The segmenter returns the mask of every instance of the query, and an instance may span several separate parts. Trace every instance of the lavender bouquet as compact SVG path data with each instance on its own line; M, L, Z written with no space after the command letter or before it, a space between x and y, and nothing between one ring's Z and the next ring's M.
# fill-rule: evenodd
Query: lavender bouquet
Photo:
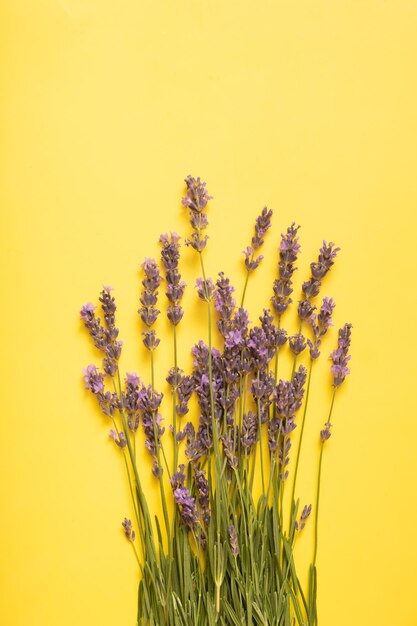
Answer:
M292 301L293 278L300 249L297 225L293 224L281 236L277 277L270 293L271 307L262 311L257 325L251 325L244 305L248 281L263 259L260 249L271 226L272 211L265 208L257 218L251 243L244 251L246 278L239 306L234 298L235 289L222 271L215 282L206 275L204 263L209 195L205 183L188 175L183 206L188 209L192 231L185 244L193 248L201 264L201 276L196 281L198 297L207 304L208 337L192 347L193 368L187 375L179 368L177 356L177 328L183 317L182 299L186 286L180 275L180 238L176 233L162 235L160 264L148 257L144 262L139 314L144 326L143 343L149 353L150 381L133 373L121 374L119 364L122 347L115 319L116 306L111 287L104 287L100 295L102 319L96 314L96 308L91 302L81 308L81 317L95 345L103 354L102 370L91 364L84 371L84 381L112 425L109 435L119 450L131 494L133 519L125 518L121 525L137 561L139 572L137 625L202 626L211 625L316 626L318 515L324 446L331 435L331 419L336 394L348 373L351 324L345 324L338 332L337 347L330 353L333 393L327 419L317 439L320 443L314 504L301 505L297 496L298 471L314 363L320 356L323 339L331 326L335 302L325 296L320 304L314 304L340 248L324 241L316 261L311 263L311 275L302 285L302 294L296 312L299 322L299 332L289 337L282 324ZM161 407L163 395L155 384L154 353L160 343L153 326L160 312L157 307L162 280L165 286L168 319L172 328L173 364L166 377L172 402L167 432ZM309 569L300 580L294 553L295 545L310 516L314 525L314 550ZM150 468L159 488L162 518L152 516L141 482L145 458L150 459ZM279 355L288 348L294 361L289 381L279 378ZM291 437L300 415L300 433L293 458L294 466L290 476ZM147 451L138 448L138 429L142 428ZM304 351L309 354L308 368L297 362ZM215 325L219 336L212 338Z

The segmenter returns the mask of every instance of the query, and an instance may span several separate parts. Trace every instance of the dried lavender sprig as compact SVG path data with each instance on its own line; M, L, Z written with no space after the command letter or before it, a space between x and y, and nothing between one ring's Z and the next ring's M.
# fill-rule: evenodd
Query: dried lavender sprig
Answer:
M278 268L279 278L274 281L272 303L279 319L287 309L292 300L290 296L293 290L292 285L292 276L296 268L294 265L297 260L298 254L300 250L300 246L298 242L299 238L297 234L299 227L294 223L288 228L286 233L281 235L281 242L279 250L279 254L280 258Z
M102 326L100 320L95 314L96 307L92 303L88 303L81 308L80 316L84 324L93 340L95 346L105 354L103 361L103 368L105 372L111 376L114 376L117 370L123 342L117 339L119 331L115 324L115 316L116 306L114 297L111 295L112 287L108 286L104 286L99 297L104 315L105 326Z
M150 258L146 258L142 265L145 276L142 282L143 288L140 300L142 306L138 311L144 324L149 327L153 326L160 312L160 311L154 308L157 303L158 291L161 281L160 272L155 260Z
M166 234L161 235L159 240L162 245L161 257L162 263L165 269L165 277L167 285L166 295L169 301L167 316L171 323L175 326L181 321L184 312L180 303L182 299L186 285L181 279L181 275L178 270L178 264L180 256L179 248L180 248L179 242L180 236L175 233L171 233L170 235Z
M252 273L259 265L263 259L263 255L255 256L264 243L264 238L271 225L271 219L274 212L266 207L264 207L260 215L255 219L255 234L251 240L251 245L246 248L243 252L245 259L245 265L247 272L240 306L243 307L247 287L250 273Z
M333 351L330 357L333 363L331 368L334 378L333 384L336 389L342 384L346 377L350 373L350 369L346 366L351 358L351 356L347 354L350 346L352 324L346 323L343 328L339 329L338 338L338 345L337 349Z
M311 361L317 359L320 355L321 338L325 335L330 327L333 326L332 321L332 316L335 306L334 299L325 297L320 308L319 314L312 313L309 319L307 320L313 331L314 339L313 343L310 339L307 339L307 343L309 347Z
M189 215L191 225L194 231L190 239L186 240L185 244L190 246L201 254L207 244L208 236L201 237L201 231L208 227L208 220L207 216L204 212L208 203L212 198L208 193L206 187L206 182L201 181L200 176L196 179L190 175L184 180L187 186L186 196L182 198L182 205L190 209Z
M303 283L302 288L303 298L299 301L298 308L298 315L302 326L303 321L308 320L313 313L315 308L310 301L319 294L322 280L333 265L337 254L341 250L332 242L323 241L323 244L319 251L318 261L310 264L311 276L308 280Z

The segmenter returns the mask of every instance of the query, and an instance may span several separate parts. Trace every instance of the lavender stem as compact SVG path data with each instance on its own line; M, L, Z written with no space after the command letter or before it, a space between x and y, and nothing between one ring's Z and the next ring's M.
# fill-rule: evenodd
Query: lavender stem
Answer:
M322 464L323 448L324 442L322 439L320 453L318 473L317 488L316 502L315 517L315 531L314 548L313 565L315 568L317 554L318 538L318 526L319 504L320 497L321 475ZM337 387L335 387L333 392L331 404L329 413L327 421L329 423L331 419L332 412L334 404Z
M292 491L291 502L290 525L291 527L291 518L294 502L295 493L298 471L301 449L304 431L309 396L311 379L313 361L314 360L310 359L310 368L308 378L306 393L303 415L301 425L300 435L298 445L295 467Z

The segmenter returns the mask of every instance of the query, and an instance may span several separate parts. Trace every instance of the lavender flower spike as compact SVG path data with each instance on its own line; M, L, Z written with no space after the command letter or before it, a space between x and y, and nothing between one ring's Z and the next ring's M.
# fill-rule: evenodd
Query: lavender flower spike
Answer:
M146 258L142 266L144 271L145 277L142 281L143 289L140 299L141 307L138 311L143 323L149 328L154 324L160 312L160 311L155 308L157 302L158 288L161 282L161 278L158 267L154 259Z
M303 509L299 520L295 522L295 529L300 532L304 529L307 520L311 513L312 507L311 503L310 505L306 505Z
M272 298L272 303L279 318L285 312L292 301L290 297L293 290L292 285L292 276L295 270L295 265L300 248L297 234L299 227L293 223L287 230L286 234L281 234L281 242L279 250L280 258L278 268L279 274L279 278L274 281L273 288L274 295Z
M161 259L165 269L165 274L167 285L166 295L169 301L167 317L175 327L181 321L184 312L180 304L185 288L185 282L181 280L181 275L178 270L178 264L180 255L179 250L180 246L178 242L180 238L175 232L170 235L165 234L160 236L159 242L162 243Z
M124 520L122 524L126 538L130 541L133 542L135 539L135 532L133 529L132 523L130 519L124 518Z
M331 370L334 376L334 382L333 384L335 388L339 387L343 382L345 378L350 372L350 369L346 366L351 357L348 353L350 345L352 324L346 323L343 328L339 329L338 338L338 345L337 349L333 351L330 357L333 363Z
M325 423L325 427L324 429L320 431L320 434L321 442L324 443L330 438L331 434L330 429L332 426L333 425L329 422L327 422Z
M310 264L311 272L311 277L302 284L303 299L299 301L298 309L298 313L300 320L308 320L313 312L315 308L310 301L319 294L322 280L328 272L334 263L334 259L341 248L335 248L333 242L327 243L323 240L323 245L320 249L319 254L318 261Z
M309 346L311 359L317 359L320 355L321 338L326 334L328 330L332 325L332 316L335 305L333 299L325 297L324 299L318 315L313 312L308 320L308 322L312 328L314 336L314 342L308 339L307 342Z
M191 495L187 487L179 487L174 490L174 497L175 501L179 507L180 512L181 524L188 530L194 530L198 524L198 515L196 501Z
M184 242L194 248L197 252L201 253L206 246L208 238L207 236L202 237L201 233L208 225L208 219L204 211L208 203L212 198L208 193L206 187L206 183L201 181L199 177L196 179L189 175L185 180L187 187L187 191L186 196L182 198L182 205L190 209L190 221L191 225L194 230L190 239Z
M248 272L251 272L258 267L263 258L263 255L255 256L256 251L260 249L264 242L264 237L266 233L271 226L271 220L273 212L266 207L264 207L261 214L256 218L255 225L255 234L252 238L251 243L243 253L245 257L245 265Z

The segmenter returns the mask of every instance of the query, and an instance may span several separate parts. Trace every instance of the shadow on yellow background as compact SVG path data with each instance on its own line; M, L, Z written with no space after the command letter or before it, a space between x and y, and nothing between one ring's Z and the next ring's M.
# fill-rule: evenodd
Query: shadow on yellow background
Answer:
M135 563L119 527L130 508L121 464L107 436L107 425L82 387L81 370L88 362L100 362L78 320L79 305L96 299L102 284L113 284L119 308L118 321L125 344L121 367L147 375L137 313L140 286L139 265L145 256L157 255L159 233L172 230L189 233L180 202L184 177L189 173L206 179L214 199L210 206L210 240L206 258L209 275L223 269L241 291L243 278L241 250L249 243L254 220L264 203L274 209L274 228L265 246L266 261L247 291L252 321L268 301L276 267L279 235L294 220L301 225L302 256L296 280L298 290L323 238L337 242L343 250L322 292L336 299L335 326L353 322L352 371L336 407L334 434L326 451L321 510L319 569L320 626L414 626L417 622L414 593L417 513L415 494L417 423L415 417L415 239L417 187L416 114L417 4L412 0L221 2L213 1L7 0L2 4L1 151L2 420L1 455L1 585L0 622L6 626L129 625L134 624L137 577ZM311 500L317 457L316 435L325 417L328 393L327 362L323 356L313 401L302 473L302 500ZM191 342L205 332L193 287L187 293L187 316L180 332L180 362L187 367ZM160 379L171 361L167 327L162 318L157 329L167 340L156 361ZM191 285L199 272L195 260L187 249L182 270ZM310 556L311 538L307 532L299 549ZM335 328L323 353L331 352L336 336Z

